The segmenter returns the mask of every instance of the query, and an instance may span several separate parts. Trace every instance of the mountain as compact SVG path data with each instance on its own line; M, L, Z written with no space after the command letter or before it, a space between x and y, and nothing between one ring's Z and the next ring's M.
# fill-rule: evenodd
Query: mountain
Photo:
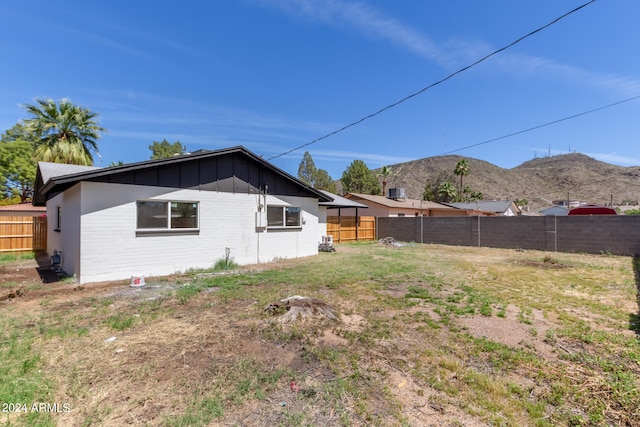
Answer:
M435 181L440 177L459 185L459 177L452 174L457 162L461 159L466 158L469 164L469 175L463 177L463 186L470 186L472 190L482 192L484 199L528 199L530 211L537 211L551 205L552 200L579 200L597 204L608 204L613 200L614 205L640 200L640 166L626 167L618 166L599 161L580 153L572 153L533 159L511 169L504 169L482 160L454 155L432 157L391 165L392 176L388 178L387 188L401 187L406 190L407 197L421 199L426 182Z

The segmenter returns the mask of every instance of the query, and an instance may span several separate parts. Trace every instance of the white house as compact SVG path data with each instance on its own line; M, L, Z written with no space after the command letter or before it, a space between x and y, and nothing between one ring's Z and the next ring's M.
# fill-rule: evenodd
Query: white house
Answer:
M326 208L319 202L331 202L331 197L306 185L243 147L235 147L213 151L203 151L171 158L103 168L91 168L40 162L38 168L33 205L46 204L48 220L48 251L50 255L55 250L62 253L62 268L67 274L76 276L80 283L125 279L134 275L157 276L198 268L208 268L228 255L238 264L260 263L282 258L292 258L316 255L321 237L326 234Z

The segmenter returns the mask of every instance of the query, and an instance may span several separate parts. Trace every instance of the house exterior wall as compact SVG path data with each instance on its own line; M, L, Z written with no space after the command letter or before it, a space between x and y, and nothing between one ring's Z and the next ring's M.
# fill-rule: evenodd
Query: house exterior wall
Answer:
M81 218L80 219L81 193L80 184L77 184L63 193L55 196L47 202L47 251L51 256L55 250L62 253L62 267L67 274L80 276L80 240ZM62 211L59 230L57 229L58 217L58 206L62 206Z
M63 193L63 218L73 217L70 211L77 211L79 230L65 246L65 251L78 254L79 262L64 266L67 273L78 275L80 283L126 279L134 275L156 276L170 274L196 268L209 268L225 256L225 248L229 248L231 258L239 264L265 262L280 258L291 258L316 255L320 236L326 233L326 221L322 223L317 199L293 196L267 196L267 204L301 206L303 223L300 228L282 229L268 229L260 233L256 227L256 214L259 204L264 203L264 197L255 194L218 192L135 185L82 182ZM199 233L136 233L137 200L193 201L199 203ZM78 196L69 200L67 194L77 187ZM59 234L63 241L67 241L66 226Z

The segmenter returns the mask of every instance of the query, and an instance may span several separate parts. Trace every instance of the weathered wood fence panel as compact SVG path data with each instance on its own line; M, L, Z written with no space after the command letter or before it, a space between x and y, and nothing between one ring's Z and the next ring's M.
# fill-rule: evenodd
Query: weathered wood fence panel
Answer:
M372 216L329 216L327 219L327 234L333 237L334 243L341 243L353 241L358 241L375 240L376 225L375 224L376 218Z
M38 251L42 250L46 250L47 236L47 221L46 217L32 217L28 216L24 217L9 216L5 217L0 217L0 252Z

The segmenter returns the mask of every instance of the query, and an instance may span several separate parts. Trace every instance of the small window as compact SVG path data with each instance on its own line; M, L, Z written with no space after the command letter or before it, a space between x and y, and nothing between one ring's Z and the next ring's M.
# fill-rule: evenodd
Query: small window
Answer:
M268 227L301 227L301 208L297 207L269 206L267 208L267 219Z
M54 231L58 232L61 231L62 217L62 207L61 205L57 205L56 208L56 226L54 230Z
M137 229L198 229L198 202L192 202L154 201L137 201Z

